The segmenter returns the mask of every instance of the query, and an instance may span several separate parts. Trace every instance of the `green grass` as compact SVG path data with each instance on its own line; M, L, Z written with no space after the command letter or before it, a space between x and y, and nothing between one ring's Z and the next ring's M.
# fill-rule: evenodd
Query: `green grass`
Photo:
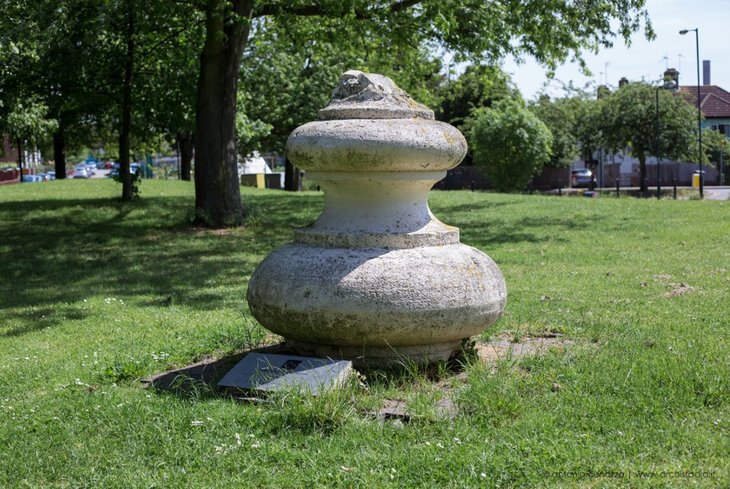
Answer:
M377 374L318 399L285 392L266 405L244 404L212 396L205 386L181 394L142 389L138 378L211 355L224 355L259 343L266 333L251 318L244 298L249 275L268 252L291 239L291 227L310 223L322 208L322 194L243 190L251 215L246 227L222 233L190 228L194 189L190 183L144 181L141 200L128 205L115 201L120 188L108 181L70 181L0 187L0 487L506 487L727 487L730 483L730 203L721 202L567 198L433 191L431 207L440 220L461 228L463 242L486 251L501 267L509 289L506 314L485 336L509 330L520 336L553 330L575 341L575 346L531 358L504 361L494 370L473 362L448 393L460 407L455 420L439 421L432 405L446 393L419 373ZM387 398L410 399L415 418L408 424L381 422L366 414Z

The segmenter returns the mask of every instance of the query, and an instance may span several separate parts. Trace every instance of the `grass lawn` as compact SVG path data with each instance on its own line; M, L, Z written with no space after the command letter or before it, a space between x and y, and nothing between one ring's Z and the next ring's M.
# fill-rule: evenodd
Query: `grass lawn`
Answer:
M211 395L205 388L180 394L143 389L137 379L210 355L224 355L260 342L265 333L251 317L244 298L249 275L268 252L291 239L291 227L310 223L323 206L322 194L243 190L251 215L247 227L221 232L191 229L192 183L145 180L140 201L124 205L115 200L121 190L114 182L94 180L0 186L0 487L729 487L730 481L730 202L566 198L457 192L432 192L431 208L442 221L461 228L463 242L487 252L502 268L509 292L505 315L484 337L509 330L517 337L557 331L575 343L532 358L502 360L495 369L471 362L449 391L460 410L455 420L438 420L433 405L445 392L423 374L376 375L318 399L285 393L268 405L244 404ZM367 414L387 398L409 399L415 415L411 423L381 422Z

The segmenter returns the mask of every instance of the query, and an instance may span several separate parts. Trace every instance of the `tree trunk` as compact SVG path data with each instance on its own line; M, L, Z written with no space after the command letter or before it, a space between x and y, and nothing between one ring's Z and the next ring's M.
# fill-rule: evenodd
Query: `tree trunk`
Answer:
M291 191L295 192L300 190L300 170L295 166L291 162L287 157L285 163L285 183L284 187L286 191Z
M130 172L130 146L132 101L131 101L133 77L134 59L134 9L132 5L132 0L126 0L127 31L126 34L126 47L122 103L122 112L121 117L122 123L119 138L119 151L120 165L119 172L122 182L122 201L131 201L134 197L134 189L132 179Z
M640 192L644 195L648 190L648 188L646 180L647 176L646 163L646 156L642 154L638 155L639 160L640 174Z
M248 36L253 5L253 0L235 0L229 3L222 0L208 0L206 10L206 37L202 55L196 105L195 149L196 169L194 176L196 199L196 224L212 227L233 226L243 224L244 210L241 201L238 177L235 132L237 85L242 52Z
M177 137L180 154L180 159L179 176L181 180L187 181L191 181L191 163L193 155L193 149L194 139L193 134L189 132L178 133Z
M23 145L22 141L19 139L17 140L18 162L18 166L20 174L19 175L19 183L22 183L23 169Z
M59 123L59 128L53 135L54 158L56 179L66 179L66 167L65 144L65 139L63 127Z

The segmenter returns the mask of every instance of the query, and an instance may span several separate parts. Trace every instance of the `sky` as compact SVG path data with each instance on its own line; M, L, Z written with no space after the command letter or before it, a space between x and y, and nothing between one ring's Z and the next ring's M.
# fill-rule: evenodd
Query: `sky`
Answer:
M700 76L702 78L702 60L711 60L711 83L730 91L730 0L647 0L647 9L657 37L652 41L647 41L641 32L635 33L629 48L619 39L615 40L613 48L601 50L598 54L584 53L584 58L593 75L588 77L582 74L577 64L567 63L556 70L555 79L567 84L570 80L578 87L582 87L587 83L617 85L620 78L625 77L632 81L658 82L667 66L680 70L680 85L697 85L695 33L680 35L678 30L699 28ZM533 100L546 82L545 70L531 58L526 58L521 66L508 59L503 68L512 75L512 79L527 100ZM552 81L546 90L549 95L562 96L561 82Z

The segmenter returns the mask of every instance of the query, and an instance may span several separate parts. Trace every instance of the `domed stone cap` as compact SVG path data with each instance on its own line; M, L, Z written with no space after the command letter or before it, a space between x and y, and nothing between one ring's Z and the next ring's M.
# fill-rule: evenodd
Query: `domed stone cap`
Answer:
M326 107L319 111L319 120L364 119L404 119L417 118L429 120L434 120L434 112L427 107L413 100L406 92L401 89L390 79L382 75L365 73L355 70L350 70L341 75L339 84L333 91L332 98Z

